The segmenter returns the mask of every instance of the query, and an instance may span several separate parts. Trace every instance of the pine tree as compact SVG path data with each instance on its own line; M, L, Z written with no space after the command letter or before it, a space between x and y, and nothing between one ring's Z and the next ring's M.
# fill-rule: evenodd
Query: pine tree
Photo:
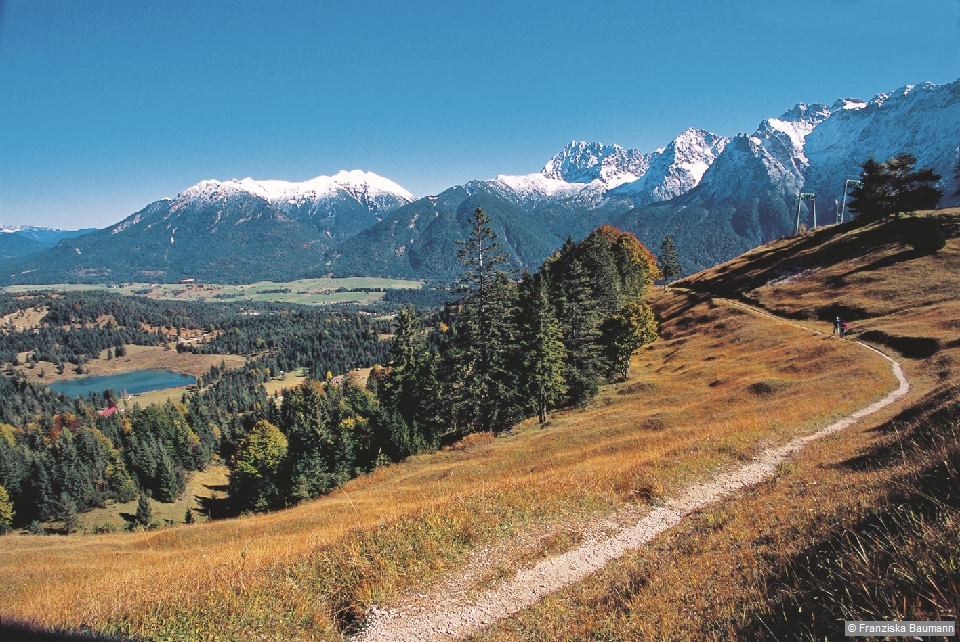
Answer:
M668 234L662 242L660 250L660 255L658 259L658 267L664 280L664 289L666 289L670 279L681 276L683 272L673 238Z
M377 424L387 432L385 436L392 445L388 447L388 456L398 460L408 455L436 448L439 424L435 417L438 387L434 371L434 361L427 345L424 329L413 307L404 307L397 314L390 366L382 371L379 377L370 376L376 382L373 386L381 405L381 410Z
M857 219L866 222L877 220L887 215L935 208L942 195L941 191L933 186L942 178L929 168L914 170L917 159L912 154L904 153L893 157L884 163L877 162L873 157L862 163L861 184L851 191L852 200L848 209L858 214Z
M461 247L457 255L464 268L457 281L465 293L460 301L461 310L454 326L453 338L448 353L448 391L454 426L462 433L505 428L520 418L515 315L517 288L501 266L508 261L484 211L478 208L469 222L472 231L467 241L456 241Z
M157 500L166 503L174 502L182 493L185 489L185 479L182 471L173 463L165 451L158 464L157 483Z
M562 333L566 359L564 375L571 403L578 405L597 394L603 368L598 345L600 316L597 311L597 304L592 287L593 281L577 254L577 246L569 238L561 251L544 264Z
M957 149L958 157L954 169L954 176L957 186L954 193L954 196L960 196L960 148Z
M532 401L533 408L541 424L547 421L548 409L560 402L567 390L564 374L565 349L562 340L562 333L542 275L526 275L521 285L520 304L521 327L520 332L521 352L523 356L523 391L526 398Z
M135 514L134 524L145 528L149 527L152 521L152 509L148 498L145 493L141 493L138 502L137 510Z
M80 530L80 521L76 503L73 500L67 493L61 493L54 506L54 521L63 523L63 529L68 535Z

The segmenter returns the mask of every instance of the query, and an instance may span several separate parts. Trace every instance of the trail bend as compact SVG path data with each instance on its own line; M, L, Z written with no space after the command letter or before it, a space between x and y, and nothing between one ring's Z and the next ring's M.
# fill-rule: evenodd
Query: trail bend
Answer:
M655 508L638 521L611 534L590 539L570 551L544 560L532 567L519 570L515 575L478 594L470 593L470 574L451 575L429 594L419 594L396 609L370 608L365 628L352 638L352 642L448 641L462 639L535 604L550 594L577 583L624 555L627 551L641 548L660 534L680 523L685 516L724 499L737 492L773 477L778 465L795 455L809 443L845 429L897 401L911 389L898 361L881 351L860 342L850 342L878 355L889 362L899 386L883 398L812 434L796 438L781 446L766 450L744 466L718 474L710 479L690 486L660 507ZM715 299L819 335L821 331L788 321L763 310L733 300Z

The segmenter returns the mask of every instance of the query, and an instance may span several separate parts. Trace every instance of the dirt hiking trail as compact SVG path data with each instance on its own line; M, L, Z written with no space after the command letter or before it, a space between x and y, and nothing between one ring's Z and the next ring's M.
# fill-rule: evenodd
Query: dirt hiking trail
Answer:
M899 363L880 351L863 343L851 342L875 353L890 362L900 386L883 398L815 433L794 439L783 446L765 451L748 464L689 487L680 494L652 510L631 526L623 526L611 534L592 537L578 547L563 554L544 560L481 592L471 591L475 574L469 569L449 577L429 593L412 596L396 609L370 608L365 628L351 639L355 642L395 642L461 639L535 604L547 595L579 582L631 550L640 548L693 512L726 498L738 491L773 477L778 465L796 454L808 443L845 429L903 397L911 389ZM788 322L767 312L734 301L717 299L726 303L816 334L824 333L805 326ZM622 519L604 522L609 525Z

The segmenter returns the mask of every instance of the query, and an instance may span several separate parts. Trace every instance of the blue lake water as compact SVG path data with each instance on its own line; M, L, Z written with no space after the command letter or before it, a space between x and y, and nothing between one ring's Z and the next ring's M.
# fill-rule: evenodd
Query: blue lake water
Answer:
M102 394L106 389L112 389L119 393L124 390L129 394L137 394L145 392L189 385L196 383L195 377L176 372L150 369L134 371L115 375L89 376L71 380L51 383L49 387L54 390L73 397L85 395L92 391Z

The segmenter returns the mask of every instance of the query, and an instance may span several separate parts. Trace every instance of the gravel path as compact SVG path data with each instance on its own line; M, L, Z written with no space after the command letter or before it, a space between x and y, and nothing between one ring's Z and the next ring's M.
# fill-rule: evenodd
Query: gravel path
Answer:
M518 571L513 577L477 595L469 595L472 574L468 572L450 578L428 595L418 595L397 609L372 608L368 613L367 627L352 639L356 642L393 642L461 639L534 604L549 594L576 583L633 549L638 549L681 521L684 516L721 500L742 489L759 483L773 476L778 465L801 450L807 443L842 430L889 405L905 395L910 387L899 363L872 347L854 342L888 360L900 386L882 399L813 434L797 438L780 447L765 451L751 463L690 487L661 507L655 508L632 526L626 527L611 535L592 538L569 552L544 560L531 568ZM735 305L765 316L773 315L730 300ZM797 324L790 324L818 334L823 333Z

